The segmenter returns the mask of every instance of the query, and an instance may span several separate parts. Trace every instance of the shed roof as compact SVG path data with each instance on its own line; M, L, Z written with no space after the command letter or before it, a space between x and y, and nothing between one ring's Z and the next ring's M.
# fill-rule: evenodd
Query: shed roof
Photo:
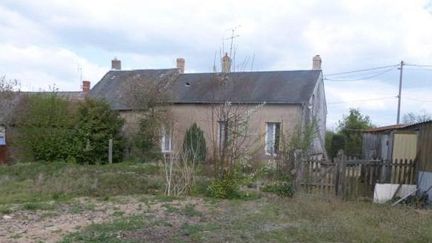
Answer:
M177 69L159 69L151 70L110 71L94 86L90 93L91 96L106 99L114 109L123 110L129 109L126 99L128 95L127 86L131 82L156 82L171 76L173 81L169 88L172 95L172 103L183 104L202 104L219 103L227 101L235 103L259 103L282 104L301 104L308 101L312 95L314 89L321 76L321 70L275 71L247 72L235 72L226 74L204 73L192 73L182 74L178 73Z
M369 133L374 133L385 132L399 129L403 128L407 126L406 124L394 124L396 125L391 125L378 127L366 129L365 128L364 132Z

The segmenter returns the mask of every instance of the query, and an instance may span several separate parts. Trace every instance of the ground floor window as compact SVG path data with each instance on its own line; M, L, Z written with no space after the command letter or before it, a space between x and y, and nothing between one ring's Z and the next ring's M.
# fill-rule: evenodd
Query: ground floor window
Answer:
M278 122L267 122L266 125L265 146L265 153L268 155L275 155L279 152L280 136L280 123Z

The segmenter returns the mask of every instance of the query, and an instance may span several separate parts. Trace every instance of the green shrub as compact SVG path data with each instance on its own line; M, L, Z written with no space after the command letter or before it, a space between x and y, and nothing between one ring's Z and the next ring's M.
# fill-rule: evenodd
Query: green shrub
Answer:
M117 112L111 110L110 106L106 102L98 100L88 99L82 102L71 101L52 92L48 94L47 93L24 96L17 108L15 118L18 133L17 144L20 148L20 152L25 153L28 160L47 161L63 161L85 163L95 163L99 162L103 163L108 161L108 143L109 139L113 139L113 161L121 161L123 153L123 140L120 132L123 125L123 121Z
M132 139L133 146L133 157L135 157L146 162L162 159L162 154L160 144L160 140L161 136L160 132L161 126L162 128L163 115L158 113L150 113L139 119L139 124L138 130Z
M54 92L47 94L35 94L22 97L15 113L15 118L18 131L17 145L21 148L21 152L29 159L49 161L60 160L66 160L76 148L71 142L74 132L75 112L75 108L72 103L60 97Z
M265 192L270 192L275 194L281 197L292 197L294 194L294 188L291 182L290 182L286 180L280 180L282 181L277 181L267 185L262 189Z
M228 175L224 177L223 178L212 181L209 185L207 189L208 196L216 198L226 199L230 199L237 198L240 196L239 188L240 190L240 181L232 175Z
M186 156L187 156L188 160L201 162L205 161L206 157L206 142L205 140L203 131L198 127L196 123L194 123L186 132L184 139L183 146L183 151Z
M124 140L121 134L121 130L124 121L119 116L118 112L111 110L109 104L101 100L87 99L85 101L79 104L77 115L77 122L75 125L75 134L72 144L78 148L74 157L78 163L87 163L91 164L96 163L108 163L108 153L109 139L113 139L113 162L118 162L122 160L124 144Z

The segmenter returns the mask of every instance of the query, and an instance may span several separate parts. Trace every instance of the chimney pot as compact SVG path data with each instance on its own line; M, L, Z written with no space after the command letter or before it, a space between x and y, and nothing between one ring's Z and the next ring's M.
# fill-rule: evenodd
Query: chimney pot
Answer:
M176 61L176 66L179 71L179 73L182 73L180 74L184 73L185 69L185 59L183 58L177 58Z
M110 69L115 70L121 70L121 61L116 58L115 57L112 61L112 68Z
M226 52L225 55L222 59L222 72L224 73L228 73L230 72L232 60L231 59Z
M82 91L85 97L86 96L89 94L90 90L91 82L89 81L82 81Z
M321 66L322 62L322 60L320 56L321 55L316 55L313 57L313 61L312 70L322 70Z

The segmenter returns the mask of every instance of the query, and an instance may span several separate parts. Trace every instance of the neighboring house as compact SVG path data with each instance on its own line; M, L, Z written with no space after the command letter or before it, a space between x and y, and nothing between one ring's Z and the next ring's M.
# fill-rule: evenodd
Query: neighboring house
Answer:
M148 82L156 83L163 80L170 79L169 89L170 97L170 112L173 120L168 129L163 129L161 139L161 152L181 151L185 132L195 122L203 130L208 149L221 145L228 135L225 128L227 122L219 117L215 119L214 110L226 103L245 111L256 110L250 114L248 127L249 141L256 141L256 146L260 148L257 154L259 159L269 158L278 153L278 148L283 134L291 134L297 129L302 129L313 119L317 119L316 136L311 147L312 153L321 157L325 156L324 140L327 110L320 56L313 57L313 70L281 71L230 72L231 59L227 55L223 59L221 73L184 73L185 60L181 58L177 58L177 68L173 69L141 70L121 70L121 62L115 58L112 63L112 68L93 88L90 92L90 96L104 99L125 118L125 130L135 127L141 114L138 107L132 107L128 101L130 94L130 87Z

